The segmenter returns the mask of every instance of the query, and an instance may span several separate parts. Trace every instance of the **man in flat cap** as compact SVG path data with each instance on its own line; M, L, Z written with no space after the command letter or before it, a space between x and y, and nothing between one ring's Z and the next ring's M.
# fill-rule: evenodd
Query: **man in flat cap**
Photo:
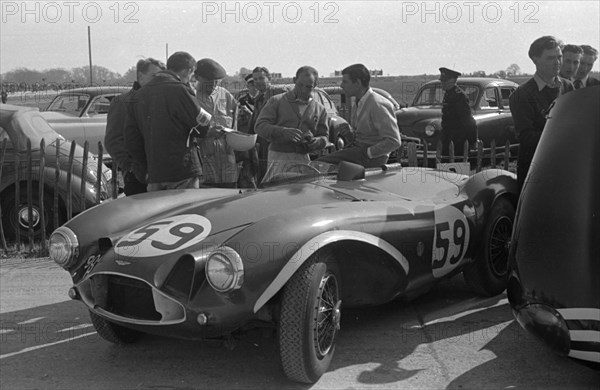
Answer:
M477 137L477 127L471 111L468 98L464 91L456 85L457 79L462 73L443 67L439 69L442 88L445 92L442 104L442 134L443 154L448 156L450 140L454 145L454 152L455 156L460 156L464 155L464 142L469 140L469 144L475 144Z
M216 137L208 137L202 140L199 145L202 159L204 179L204 185L216 187L236 188L238 171L234 150L225 143L225 134L218 131L222 128L237 130L237 102L231 93L219 85L221 81L226 75L225 69L217 62L209 58L205 58L197 61L194 75L197 101L201 107L212 115L210 128L215 130Z

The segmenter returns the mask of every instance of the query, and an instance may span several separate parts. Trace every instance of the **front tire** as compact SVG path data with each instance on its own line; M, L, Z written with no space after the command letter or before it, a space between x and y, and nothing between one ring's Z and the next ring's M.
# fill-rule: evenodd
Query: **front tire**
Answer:
M281 310L279 324L279 344L280 356L284 372L292 380L304 383L315 383L327 370L334 354L336 337L339 329L341 301L337 273L331 263L310 260L302 266L284 287L281 303Z
M108 321L105 319L90 311L90 315L93 326L99 335L104 339L112 343L121 345L134 343L142 337L143 333L138 331L121 326Z
M476 293L487 296L494 296L499 294L506 289L508 278L508 261L509 247L515 215L515 208L511 202L504 198L500 198L493 206L484 230L484 241L476 260L472 263L463 271L463 275L468 286Z

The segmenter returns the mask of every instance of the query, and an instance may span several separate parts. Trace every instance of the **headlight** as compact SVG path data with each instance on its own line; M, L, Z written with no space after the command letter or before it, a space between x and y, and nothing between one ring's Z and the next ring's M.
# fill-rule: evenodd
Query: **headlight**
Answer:
M226 292L241 288L243 281L244 274L243 265L241 258L237 252L231 248L227 247L221 247L213 252L209 257L205 267L206 276L208 281L212 288L219 292Z
M79 251L79 245L77 237L72 230L66 227L60 227L52 233L49 242L49 257L62 267L66 269L72 265L76 259Z

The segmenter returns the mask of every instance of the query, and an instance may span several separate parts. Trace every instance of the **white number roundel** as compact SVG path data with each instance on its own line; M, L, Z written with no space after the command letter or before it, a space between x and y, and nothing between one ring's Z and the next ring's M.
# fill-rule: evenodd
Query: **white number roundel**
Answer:
M209 220L203 216L192 214L184 214L163 219L149 224L128 234L119 240L115 246L115 255L119 257L144 257L159 256L182 250L195 244L203 240L210 234L211 228L211 224Z

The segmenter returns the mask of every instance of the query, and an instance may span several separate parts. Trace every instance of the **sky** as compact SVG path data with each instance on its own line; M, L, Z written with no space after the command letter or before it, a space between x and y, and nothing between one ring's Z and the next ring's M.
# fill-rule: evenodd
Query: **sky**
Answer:
M527 53L530 43L542 35L553 35L566 43L587 44L600 49L600 1L319 1L70 1L0 1L0 73L23 67L38 70L57 68L71 69L89 64L88 25L91 33L92 63L122 74L141 58L152 57L165 61L167 55L177 51L187 51L197 59L214 58L232 75L244 67L264 66L286 77L292 76L301 65L312 65L325 77L353 63L362 63L371 69L381 69L384 75L404 75L435 74L442 65L465 73L482 70L488 73L504 70L511 64L518 64L523 72L532 73L536 70ZM600 62L596 61L593 70L598 71Z

